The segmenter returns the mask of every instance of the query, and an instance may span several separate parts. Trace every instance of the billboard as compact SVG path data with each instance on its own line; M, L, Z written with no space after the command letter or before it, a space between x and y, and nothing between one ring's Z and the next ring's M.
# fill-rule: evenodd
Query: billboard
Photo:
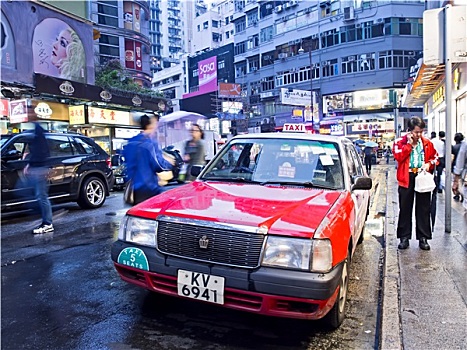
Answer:
M42 74L85 83L86 81L86 57L83 45L81 40L77 33L65 22L56 18L46 18L36 25L33 36L32 44L33 62L34 72Z
M28 120L28 116L27 99L23 99L21 100L16 100L10 101L9 106L9 111L10 123L18 123L27 122Z
M217 56L214 56L207 59L198 62L199 93L206 93L218 90L217 89Z
M305 106L311 104L311 95L310 91L304 90L281 88L281 93L280 97L281 99L281 103L287 105ZM315 92L312 93L316 94Z
M131 69L133 69L141 71L142 69L142 51L141 43L133 40L127 39L125 39L125 67Z
M228 83L219 83L219 97L241 97L241 86L240 84Z

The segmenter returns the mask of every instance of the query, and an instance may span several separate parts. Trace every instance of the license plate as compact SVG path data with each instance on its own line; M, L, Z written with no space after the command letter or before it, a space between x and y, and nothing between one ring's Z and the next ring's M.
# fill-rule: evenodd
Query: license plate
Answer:
M223 277L211 275L195 272L183 270L178 270L177 287L178 291L178 295L208 302L219 304L224 304L224 284L225 278Z
M118 184L122 184L124 181L124 179L122 178L116 178L116 183Z

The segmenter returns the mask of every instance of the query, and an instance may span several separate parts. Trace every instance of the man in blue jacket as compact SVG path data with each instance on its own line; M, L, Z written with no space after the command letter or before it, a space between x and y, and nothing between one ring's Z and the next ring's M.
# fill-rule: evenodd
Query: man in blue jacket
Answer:
M51 204L48 198L48 173L49 171L48 162L50 155L49 148L44 133L44 129L37 123L35 123L34 136L29 145L29 150L28 163L23 171L33 185L35 196L39 206L42 219L42 224L33 230L33 234L42 234L55 231L52 224L52 209Z
M156 115L147 116L143 115L140 120L140 124L143 131L138 135L130 139L123 152L124 157L127 165L127 171L129 178L133 180L134 204L140 203L150 198L163 192L163 188L159 185L157 173L159 172L172 170L172 164L164 158L155 137L159 117Z

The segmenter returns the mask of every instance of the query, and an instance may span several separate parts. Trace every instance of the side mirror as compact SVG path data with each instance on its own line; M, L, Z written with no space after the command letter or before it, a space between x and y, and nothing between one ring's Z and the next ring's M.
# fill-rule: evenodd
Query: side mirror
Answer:
M351 189L352 191L357 190L371 190L372 188L372 179L371 177L363 176L362 177L358 177L355 179L355 183L353 185Z
M191 168L190 172L191 176L197 177L201 172L203 170L204 166L200 165L193 165Z
M8 161L17 160L21 159L21 152L15 149L14 150L10 150L5 153L6 154L2 156L2 160Z

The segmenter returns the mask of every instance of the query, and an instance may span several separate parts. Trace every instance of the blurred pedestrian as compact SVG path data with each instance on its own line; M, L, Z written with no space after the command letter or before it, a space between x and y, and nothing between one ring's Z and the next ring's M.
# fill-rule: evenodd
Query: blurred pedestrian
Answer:
M185 179L188 181L193 181L195 178L191 174L191 167L194 165L204 165L206 153L203 138L204 140L204 132L198 124L192 124L190 131L191 135L191 139L186 142L185 146L184 155L184 159L187 164L186 177Z
M464 137L462 133L456 133L454 137L455 144L452 147L452 152L451 152L453 157L452 162L452 172L454 172L455 164L456 164L457 156L461 147L462 142L464 139ZM454 195L453 199L456 201L461 201L462 203L463 196L460 192L458 193L454 193Z
M385 151L386 164L389 164L389 160L392 153L391 150L390 146L388 145Z
M457 154L456 161L453 172L454 177L453 179L452 190L455 195L459 195L459 197L463 196L462 200L464 208L467 209L467 140L464 139L461 143L461 145ZM463 186L463 194L459 189L459 183L461 182Z
M368 173L369 176L371 173L372 163L373 147L367 146L366 145L363 151L364 155L364 161L367 173Z
M27 164L24 169L24 173L34 190L35 197L38 203L39 208L42 220L42 222L37 228L33 229L33 234L41 234L55 231L53 225L52 208L48 196L48 175L49 171L48 162L50 157L50 153L46 138L44 133L44 129L37 123L34 124L34 136L29 145L29 153L26 158Z
M439 162L437 166L436 165L435 182L437 187L436 188L438 193L442 193L441 176L445 167L445 154L446 156L445 147L445 133L444 131L440 131L438 135L439 137L431 140L439 158Z
M430 140L422 136L423 131L425 127L425 123L420 117L412 117L408 123L408 133L404 136L396 140L393 151L394 156L398 163L397 173L399 201L399 216L397 230L397 236L400 240L398 247L400 249L407 249L412 235L412 217L414 202L415 201L416 240L419 240L419 247L423 250L429 250L430 247L427 241L432 238L432 231L430 225L430 210L431 192L421 193L415 192L415 179L419 172L423 170L428 171L432 173L437 163L437 154Z
M140 120L142 131L140 134L130 139L123 152L127 168L128 177L132 180L133 188L134 204L138 204L150 198L163 192L163 188L159 185L158 172L171 171L173 164L165 159L155 137L155 133L159 119L159 115L143 115Z

